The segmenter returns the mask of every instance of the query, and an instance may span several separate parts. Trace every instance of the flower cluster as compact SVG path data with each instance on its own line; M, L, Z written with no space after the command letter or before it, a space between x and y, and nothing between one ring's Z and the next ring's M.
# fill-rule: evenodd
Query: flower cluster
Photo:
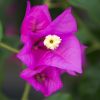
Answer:
M23 49L17 55L20 60L25 64L26 64L27 68L22 71L20 76L30 84L38 91L42 92L45 96L48 96L60 89L63 85L61 80L60 78L61 74L66 73L70 74L71 75L77 75L77 73L82 73L82 66L84 58L84 54L85 46L82 45L76 37L75 34L77 31L77 26L76 21L73 15L72 16L71 8L66 9L65 11L54 20L52 21L50 14L46 5L40 5L32 7L31 6L29 1L27 2L27 6L26 13L24 19L22 23L21 32L21 40L24 45Z

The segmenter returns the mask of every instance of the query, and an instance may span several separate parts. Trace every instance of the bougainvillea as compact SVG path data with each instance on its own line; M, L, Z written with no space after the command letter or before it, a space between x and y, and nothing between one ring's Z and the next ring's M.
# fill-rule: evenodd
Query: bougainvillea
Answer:
M63 13L59 15L56 19L52 21L49 13L48 8L46 5L40 5L32 7L30 6L30 2L28 1L27 5L26 14L23 21L21 28L21 40L24 44L24 45L23 49L19 52L18 57L23 63L27 65L27 69L26 69L21 73L21 77L24 79L33 86L36 90L40 91L46 96L47 96L54 92L62 87L62 84L60 78L60 74L64 73L65 72L69 73L71 75L75 75L78 73L82 73L82 68L84 52L84 47L79 41L76 37L75 34L77 31L77 24L75 19L71 11L71 8L66 9Z
M62 88L62 83L60 79L59 69L58 71L56 68L52 67L47 67L41 66L36 69L32 69L28 68L23 71L20 76L30 84L38 91L41 91L45 96L49 96L50 95L54 92L61 88Z

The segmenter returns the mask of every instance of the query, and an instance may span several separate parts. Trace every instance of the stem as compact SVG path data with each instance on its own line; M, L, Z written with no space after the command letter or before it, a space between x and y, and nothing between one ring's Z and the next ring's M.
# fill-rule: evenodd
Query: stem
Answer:
M11 47L1 42L0 43L0 47L1 47L12 52L16 53L20 52L18 50ZM30 86L27 84L26 84L24 92L22 96L22 99L20 100L28 100L28 93L29 95Z
M19 51L5 44L1 42L0 43L0 47L1 47L12 52L16 53L20 52Z
M30 90L30 86L27 84L26 84L24 92L22 96L21 100L28 100L28 95Z
M48 5L48 7L51 7L51 0L44 0L44 2L43 3Z

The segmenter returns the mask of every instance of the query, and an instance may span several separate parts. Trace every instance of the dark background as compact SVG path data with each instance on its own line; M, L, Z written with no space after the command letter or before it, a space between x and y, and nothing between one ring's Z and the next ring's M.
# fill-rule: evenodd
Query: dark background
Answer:
M73 10L73 12L77 20L78 25L78 29L77 36L82 43L88 46L88 48L86 52L86 64L84 68L84 74L76 77L74 77L64 74L62 77L64 84L64 85L63 89L58 92L50 97L46 98L44 98L41 94L37 92L32 88L29 95L29 100L100 100L100 0L52 0L51 1L49 5L51 14L53 18L54 18L60 14L64 9L70 6L72 6ZM26 1L28 0L0 0L0 39L2 42L7 44L15 48L19 49L21 48L20 37L20 29L21 23L24 17L26 6ZM10 52L4 49L0 48L0 100L21 100L21 97L24 89L25 81L24 81L19 77L19 73L20 73L22 69L21 65L22 65L20 61L16 58L16 54ZM31 4L33 5L47 3L51 0L34 0L31 0Z

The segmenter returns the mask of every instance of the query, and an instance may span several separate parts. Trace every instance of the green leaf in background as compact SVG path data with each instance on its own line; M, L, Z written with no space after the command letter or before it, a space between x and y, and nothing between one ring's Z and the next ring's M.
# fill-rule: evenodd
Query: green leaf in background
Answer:
M0 92L0 100L9 100L5 95Z
M0 21L0 42L3 36L3 32L2 23Z
M81 8L87 11L90 18L96 22L96 23L100 25L100 20L99 22L100 18L100 9L99 11L100 7L100 0L87 0L89 1L85 0L68 0L68 2L72 5L76 7Z
M51 96L46 99L47 100L72 100L72 98L70 94L64 93L58 93L56 94Z
M27 67L23 64L22 67L24 69Z
M91 42L92 40L90 34L91 34L90 31L83 22L78 19L78 27L79 25L77 35L79 39L82 43L87 43L88 41Z

